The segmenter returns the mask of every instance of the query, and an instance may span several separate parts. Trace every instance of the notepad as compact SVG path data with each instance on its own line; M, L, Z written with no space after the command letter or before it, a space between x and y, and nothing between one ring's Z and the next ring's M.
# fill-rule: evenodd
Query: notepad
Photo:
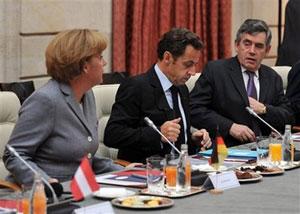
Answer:
M113 172L108 174L96 176L96 181L99 183L116 185L123 186L124 186L145 187L147 184L146 174L146 170L123 170L125 171Z

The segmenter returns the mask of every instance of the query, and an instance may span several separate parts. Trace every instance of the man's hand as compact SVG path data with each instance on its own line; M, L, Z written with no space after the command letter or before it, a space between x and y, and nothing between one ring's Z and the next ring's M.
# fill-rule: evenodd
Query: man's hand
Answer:
M253 97L248 97L250 106L254 111L254 112L258 114L262 114L266 113L266 106L262 103L261 103L255 99L251 98Z
M52 178L48 179L48 181L50 184L53 183L59 183L59 181L55 178Z
M210 140L209 133L204 129L200 129L202 130L198 130L192 133L192 140L193 140L199 145L201 145L201 150L205 150L205 149L210 147L212 143L211 142L211 138Z
M181 128L179 123L181 119L182 118L177 118L175 119L170 121L166 121L160 128L160 130L164 136L166 136L167 139L172 142L176 142L178 137L180 133L180 128ZM161 141L164 142L168 142L162 137L161 136Z
M229 131L230 135L242 142L247 141L255 141L255 134L251 129L244 125L233 123Z
M136 162L128 164L125 168L127 169L131 169L137 167L143 167L146 166L142 163L139 163Z

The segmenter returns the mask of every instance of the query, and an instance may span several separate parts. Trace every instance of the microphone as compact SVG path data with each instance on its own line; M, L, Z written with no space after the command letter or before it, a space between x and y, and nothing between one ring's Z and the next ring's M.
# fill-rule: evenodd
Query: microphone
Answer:
M11 146L7 144L6 146L10 152L14 155L22 162L35 174L41 174L37 172L37 170L36 170L20 156L18 152ZM56 193L53 188L47 180L48 179L46 179L41 175L41 179L46 185L49 189L52 194L53 199L53 203L58 203L58 201ZM46 190L45 193L46 195ZM49 195L49 190L48 193ZM62 186L61 187L62 189Z
M177 153L180 154L180 152L174 145L170 140L169 142L169 139L162 134L153 122L152 120L151 120L147 117L145 117L144 120L148 126L152 128L162 136Z
M247 106L246 109L249 113L260 120L266 125L272 129L270 130L272 130L277 133L280 137L283 137L281 133L273 127L263 119L251 108Z

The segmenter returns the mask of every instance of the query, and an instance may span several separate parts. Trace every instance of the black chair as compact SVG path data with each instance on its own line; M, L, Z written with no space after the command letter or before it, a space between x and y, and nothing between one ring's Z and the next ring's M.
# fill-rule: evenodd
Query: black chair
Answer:
M0 87L1 91L11 91L15 93L19 99L21 104L25 101L26 98L30 96L33 92L35 90L33 81L26 81L22 82L18 82L4 83L0 83Z
M120 84L126 80L129 76L128 72L113 72L111 73L104 73L103 76L103 83L101 84Z

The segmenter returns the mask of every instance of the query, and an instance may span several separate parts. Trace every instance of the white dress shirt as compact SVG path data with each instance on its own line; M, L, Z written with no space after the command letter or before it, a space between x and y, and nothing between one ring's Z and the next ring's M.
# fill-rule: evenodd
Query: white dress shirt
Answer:
M259 100L260 89L259 78L259 73L257 69L255 72L254 79L254 83L256 88L257 94L257 100ZM245 88L247 92L247 86L249 78L249 76L246 72L246 69L245 68L241 66L242 73L245 87Z
M172 96L170 88L173 84L167 77L160 69L157 64L154 67L156 73L158 77L163 89L168 103L171 109L172 108L173 110L173 103ZM181 98L178 92L178 102L181 115L181 119L183 122L185 135L185 144L187 141L187 126L185 114L182 106L181 99Z

